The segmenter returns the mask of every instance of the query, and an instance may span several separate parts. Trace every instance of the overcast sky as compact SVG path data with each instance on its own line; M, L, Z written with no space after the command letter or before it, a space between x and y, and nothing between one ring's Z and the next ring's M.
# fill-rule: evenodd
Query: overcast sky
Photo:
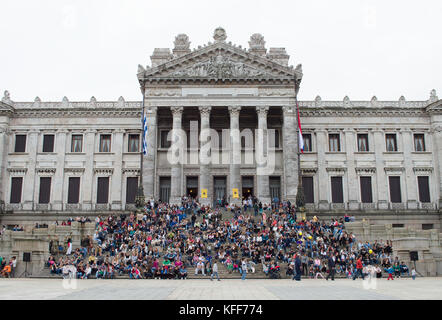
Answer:
M396 100L403 94L407 100L427 100L433 87L442 97L442 0L407 1L343 0L285 1L241 0L175 0L124 0L66 0L41 1L0 0L0 91L9 90L13 101L33 101L37 95L44 101L60 101L64 95L71 100L88 101L92 95L99 100L116 100L121 95L127 100L142 100L136 75L138 64L150 65L150 57L155 47L172 48L176 34L184 33L189 36L192 48L213 41L213 30L220 25L226 30L229 41L247 48L250 35L260 33L265 37L266 47L285 47L290 57L289 65L303 64L304 77L299 95L300 100L313 100L318 93L324 100L342 100L346 94L353 100L370 100L374 94L380 100Z

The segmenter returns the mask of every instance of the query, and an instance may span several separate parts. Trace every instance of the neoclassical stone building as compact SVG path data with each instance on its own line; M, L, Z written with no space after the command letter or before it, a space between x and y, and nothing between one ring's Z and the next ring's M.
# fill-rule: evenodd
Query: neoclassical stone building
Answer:
M188 36L181 34L176 37L173 50L158 48L154 50L149 67L139 65L137 75L144 101L97 101L71 102L65 96L61 102L43 102L38 97L32 102L16 102L6 91L0 105L0 198L4 211L17 213L36 212L104 212L129 210L133 205L141 172L145 196L175 203L184 193L199 197L205 189L208 198L199 198L204 203L210 204L223 197L231 201L240 201L233 196L236 188L240 197L251 194L266 202L275 197L295 201L299 174L301 174L308 208L316 212L333 212L346 209L361 213L386 214L400 212L418 214L431 213L435 224L442 201L442 103L434 89L427 100L407 101L403 96L397 101L378 101L375 96L369 101L352 101L347 96L341 101L323 101L319 96L313 101L299 101L305 148L298 173L296 119L295 82L302 79L301 67L288 66L289 57L284 48L266 48L264 38L259 34L251 35L248 49L227 42L225 30L219 28L214 31L213 41L192 50ZM178 163L170 163L170 147L178 130L189 133L196 128L198 135L195 143L190 133L185 136L184 160ZM207 141L221 152L217 161L202 162L200 157L206 138L198 142L199 133L208 128L219 135ZM254 153L261 148L273 157L272 170L257 174L262 163L258 163ZM143 105L147 120L147 154L141 157L142 141L142 115ZM239 140L232 137L227 129L240 131ZM268 139L260 141L256 134L260 129Z

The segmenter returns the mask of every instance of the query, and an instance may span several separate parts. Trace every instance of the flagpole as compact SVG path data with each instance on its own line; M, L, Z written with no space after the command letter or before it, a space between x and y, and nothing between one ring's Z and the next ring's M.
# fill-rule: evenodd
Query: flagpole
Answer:
M140 168L139 183L137 195L135 201L136 206L138 209L144 207L145 200L144 196L143 181L143 166L144 144L144 127L145 105L145 87L143 83L142 90L143 95L142 104L141 125L141 133L140 146L141 144L140 153Z
M297 135L297 158L298 180L298 188L296 198L296 206L299 210L299 208L304 208L305 204L305 200L303 188L302 183L302 175L300 163L300 157L301 153L300 146L300 127L299 118L300 120L299 107L297 97L297 96L300 86L301 79L298 79L297 75L295 75L295 95L296 113Z

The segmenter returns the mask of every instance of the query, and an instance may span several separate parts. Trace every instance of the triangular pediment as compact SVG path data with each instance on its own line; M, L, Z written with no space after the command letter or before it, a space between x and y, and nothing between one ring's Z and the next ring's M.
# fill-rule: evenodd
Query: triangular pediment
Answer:
M198 49L182 56L174 58L155 67L144 70L139 70L138 75L139 79L222 79L255 79L259 78L270 79L294 79L295 75L302 77L302 73L292 67L282 65L271 60L265 57L250 53L246 50L224 42L219 42Z
M11 106L5 103L0 101L0 113L9 113L14 112L14 108Z

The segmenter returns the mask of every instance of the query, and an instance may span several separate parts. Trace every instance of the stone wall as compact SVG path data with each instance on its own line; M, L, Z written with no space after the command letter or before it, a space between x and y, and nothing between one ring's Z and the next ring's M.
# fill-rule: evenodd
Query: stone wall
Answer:
M43 268L50 254L49 247L50 242L53 241L54 245L61 244L65 249L67 246L67 239L72 238L73 249L80 247L82 239L94 233L95 227L95 223L88 223L82 224L78 222L72 222L71 226L63 226L49 225L48 228L35 228L31 226L25 226L24 231L12 231L8 230L4 232L0 238L0 255L8 259L14 256L17 258L17 268L15 274L18 278L26 269L29 274L38 274ZM31 261L27 265L23 260L23 252L31 252Z
M360 222L351 222L345 224L347 231L355 234L358 240L363 242L367 241L372 242L376 240L392 240L393 244L393 255L398 257L400 261L404 261L411 268L414 264L410 259L410 251L418 251L418 261L416 261L416 269L422 276L438 276L442 275L442 234L439 229L423 230L419 230L413 227L409 226L401 228L393 228L392 224L374 224L369 220L365 220Z

